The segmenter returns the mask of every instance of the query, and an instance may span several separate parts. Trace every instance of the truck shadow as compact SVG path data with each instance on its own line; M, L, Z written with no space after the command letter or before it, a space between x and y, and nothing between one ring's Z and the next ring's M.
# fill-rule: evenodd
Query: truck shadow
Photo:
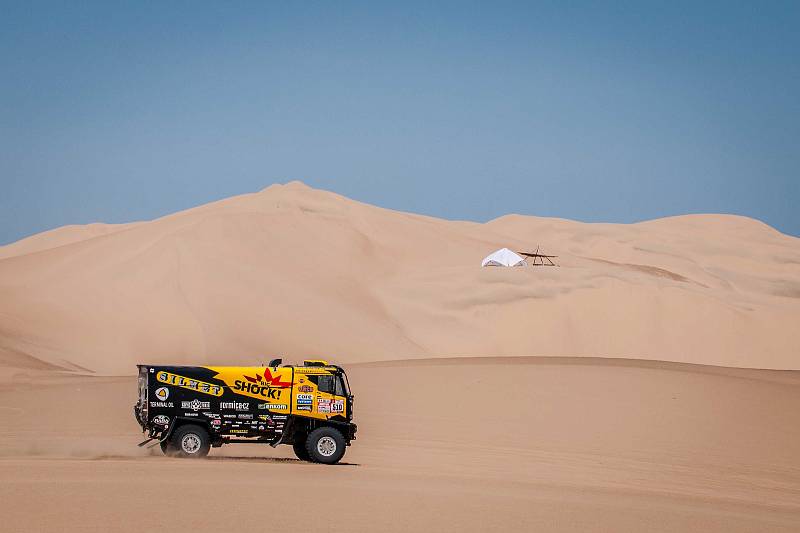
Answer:
M301 464L316 465L316 463L312 463L308 461L304 461L294 458L261 457L249 456L208 456L203 459L209 461L220 461L218 462L233 461L259 463L288 464ZM362 466L358 463L339 462L335 465L319 465L322 466L349 466L353 467Z

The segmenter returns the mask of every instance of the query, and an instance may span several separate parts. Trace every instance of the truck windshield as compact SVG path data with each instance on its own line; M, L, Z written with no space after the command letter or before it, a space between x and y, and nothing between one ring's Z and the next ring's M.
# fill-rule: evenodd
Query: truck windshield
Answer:
M309 376L309 380L317 384L319 392L330 393L335 393L334 376L328 375L321 375L319 376Z
M309 380L317 384L319 391L332 394L339 396L349 396L350 393L345 374L338 374L336 375L331 375L309 376Z

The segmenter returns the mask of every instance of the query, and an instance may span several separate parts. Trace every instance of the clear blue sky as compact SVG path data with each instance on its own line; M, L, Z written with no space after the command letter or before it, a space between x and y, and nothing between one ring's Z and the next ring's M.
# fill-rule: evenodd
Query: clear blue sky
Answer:
M0 244L64 224L148 219L213 200L294 179L381 206L450 218L484 221L509 212L597 221L628 222L682 213L721 212L753 216L791 234L800 236L800 2L614 2L604 3L528 2L443 3L259 2L21 2L0 4Z

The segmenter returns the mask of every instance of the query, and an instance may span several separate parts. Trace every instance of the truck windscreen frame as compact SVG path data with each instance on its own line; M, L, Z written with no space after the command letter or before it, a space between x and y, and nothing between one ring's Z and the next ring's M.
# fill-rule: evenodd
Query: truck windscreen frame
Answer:
M344 391L344 396L345 396L349 397L351 394L350 390L349 381L345 372L340 372L339 374L338 372L338 377L343 387Z

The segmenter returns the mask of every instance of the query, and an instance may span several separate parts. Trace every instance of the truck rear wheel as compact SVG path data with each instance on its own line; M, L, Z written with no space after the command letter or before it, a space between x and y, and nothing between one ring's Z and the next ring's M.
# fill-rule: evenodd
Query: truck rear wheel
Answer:
M311 432L306 441L306 450L311 460L315 462L326 464L335 464L342 458L345 452L346 446L345 440L342 434L336 429L332 427L321 427Z
M310 457L307 451L306 446L306 439L304 435L302 438L298 438L293 444L293 449L295 454L297 458L303 461L309 461Z
M166 453L169 455L174 455L178 457L193 458L205 457L209 452L211 444L209 435L206 430L199 426L190 424L181 426L175 430L171 438Z

